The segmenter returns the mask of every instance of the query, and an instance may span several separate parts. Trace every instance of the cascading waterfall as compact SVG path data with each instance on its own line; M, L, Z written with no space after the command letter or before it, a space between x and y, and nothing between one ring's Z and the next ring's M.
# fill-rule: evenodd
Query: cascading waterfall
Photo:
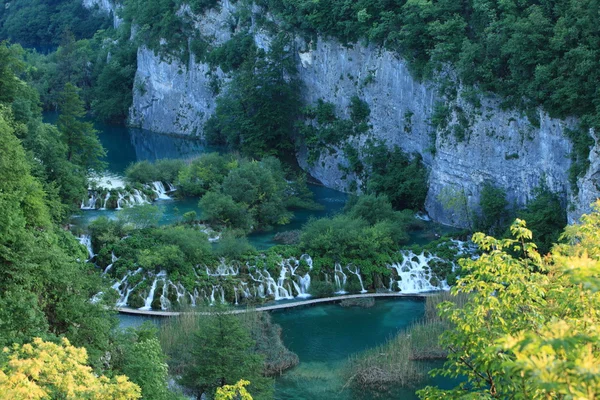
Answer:
M131 276L136 275L143 271L143 268L138 268L134 273L128 272L120 282L113 284L112 288L119 292L120 297L116 304L117 307L126 307L128 302L129 296L145 278L132 287L129 287L128 278ZM124 287L121 289L122 285Z
M118 259L115 255L114 252L111 252L111 262L105 269L102 274L104 275L108 273L112 268L114 264Z
M83 210L93 210L96 208L97 196L95 192L93 192L89 194L89 199L88 197L87 202L83 200L80 207Z
M313 268L313 261L311 257L307 254L303 254L300 258L301 261L305 261L309 267L309 270L312 270Z
M360 269L358 267L354 267L354 271L350 269L350 265L345 268L351 273L357 276L361 286L361 290L360 293L367 293L367 290L365 290L360 273Z
M288 282L288 288L284 287L286 273L287 269L283 266L277 282L271 277L270 273L266 270L261 271L259 270L256 271L258 278L255 278L251 273L250 276L255 282L259 282L260 284L258 288L260 297L264 297L265 286L266 288L266 295L273 295L275 300L288 299L292 299L294 298L291 292L291 289Z
M152 183L153 187L153 191L157 194L157 199L168 200L172 198L170 197L166 194L167 192L162 182L160 181L156 181Z
M392 290L395 282L399 291L403 293L408 293L412 294L425 292L443 290L449 290L450 288L445 280L433 280L438 284L432 284L432 279L436 278L428 264L431 260L441 260L440 258L432 255L425 256L424 253L417 255L411 251L402 251L403 261L400 263L396 263L386 266L395 271L398 279L394 282L390 282L390 290Z
M200 299L213 305L225 302L225 281L229 282L233 280L231 302L239 305L244 303L244 299L255 298L271 298L277 301L285 299L305 298L310 296L312 258L306 254L299 257L284 258L280 260L276 279L271 270L246 263L245 267L234 264L228 264L223 258L217 266L197 265L194 271L197 280L194 288L187 291L181 282L169 280L165 271L155 275L149 272L136 282L146 280L148 286L145 291L135 291L139 284L134 286L128 283L128 277L141 272L141 268L134 272L129 272L120 281L116 281L113 287L119 294L118 306L126 306L130 293L145 300L140 310L151 310L155 298L160 292L160 308L165 311L183 304L197 305ZM436 256L425 253L418 255L411 251L401 251L404 261L386 266L392 271L390 280L384 284L391 291L397 291L410 294L449 289L447 282L440 280L429 266L430 261L447 262ZM333 275L326 276L326 280L335 284L335 294L346 294L345 288L349 278L354 279L351 275L355 275L361 287L360 293L366 293L359 266L335 263ZM456 241L455 245L457 250L464 255L472 254L471 246L467 243ZM213 286L204 287L202 281L208 277L214 282ZM103 271L107 273L118 259L113 253L111 264ZM84 243L83 237L79 240Z
M81 235L79 239L79 242L86 247L89 256L88 260L92 259L95 255L92 248L91 237L90 235Z
M160 271L156 276L153 282L148 295L146 299L145 298L145 302L144 306L139 308L141 310L151 310L152 308L152 303L154 299L154 296L158 281L160 280L164 281L167 275L166 271Z
M101 206L100 210L106 210L107 203L110 197L110 191L106 194L102 207Z
M133 189L132 193L130 196L130 201L129 206L133 206L140 205L148 204L150 203L142 192L141 192L137 189Z
M90 303L95 304L96 304L101 301L101 299L104 293L105 292L101 291L96 294L90 299Z
M97 186L90 187L88 191L88 197L82 200L80 207L83 210L94 210L98 208L101 210L106 210L111 196L111 191L116 191L118 196L116 204L116 210L120 210L124 207L131 207L151 203L151 198L138 189L134 188L127 192L122 178L118 177L101 177L100 181L96 182ZM168 200L172 198L166 193L174 192L176 189L174 185L170 183L164 183L160 181L156 181L151 184L143 185L144 190L152 190L156 195L156 199L161 200ZM107 190L106 194L102 200L99 193L105 190Z
M334 270L334 279L336 287L338 290L334 293L339 294L344 294L348 293L344 290L347 280L347 277L345 273L344 273L340 264L336 262Z
M165 311L171 308L171 303L167 296L168 296L168 285L165 281L163 288L160 298L161 310Z
M207 266L206 269L206 273L210 276L235 276L239 275L239 267L235 268L235 269L231 266L227 266L224 259L221 259L219 266L216 268L214 272L211 272L209 268Z
M298 275L295 273L299 266L297 262L295 267L290 265L290 270L291 276L296 278L297 282L292 279L292 282L297 293L297 297L302 298L306 298L312 296L308 292L310 286L311 278L308 272L303 276ZM310 265L312 265L312 260Z
M119 192L118 194L117 205L116 210L122 210L123 206L124 197L123 193Z
M210 304L211 306L215 304L215 299L214 295L215 291L215 287L213 284L212 289L210 297Z

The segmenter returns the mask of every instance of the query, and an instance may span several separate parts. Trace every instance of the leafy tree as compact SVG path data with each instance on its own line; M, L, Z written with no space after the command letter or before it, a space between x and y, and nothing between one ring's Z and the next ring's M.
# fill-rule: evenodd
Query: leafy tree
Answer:
M216 153L208 153L201 155L195 159L185 168L181 169L178 176L179 188L185 195L194 196L202 196L212 188L218 188L230 171L238 166L238 161L230 156L223 156Z
M152 163L146 160L133 163L126 168L125 174L128 180L133 183L138 183L147 184L156 181L159 173L157 167Z
M67 146L67 160L72 162L80 166L85 170L95 169L98 170L103 169L106 164L100 160L105 157L106 153L101 144L91 123L83 121L85 114L84 105L78 94L78 89L70 83L67 83L64 88L59 105L60 115L58 121L58 128L62 135L63 140Z
M541 187L536 192L535 198L528 203L525 208L517 212L517 217L527 221L528 227L533 233L534 240L541 254L545 254L549 252L554 243L558 243L559 239L560 233L567 224L566 210L562 205L560 199L557 194L550 192L547 188Z
M367 167L366 192L387 195L395 209L410 209L417 210L422 209L426 198L428 173L423 164L419 155L415 155L411 158L397 147L389 151L383 143L369 145L366 150L365 161Z
M251 383L245 380L240 380L234 385L226 385L222 387L217 388L215 396L215 400L253 400L252 396L248 392L245 387Z
M168 367L165 356L158 340L156 328L151 323L145 323L139 328L116 333L115 342L115 347L111 353L110 366L112 371L126 375L130 380L141 388L141 394L143 398L161 400L180 399L177 395L168 389Z
M258 229L268 228L275 225L282 225L288 223L291 218L291 214L286 208L285 200L287 196L286 192L288 185L283 172L281 164L277 159L270 157L258 162L242 162L239 167L231 171L224 180L222 184L222 191L224 195L231 196L232 200L245 206L249 211Z
M59 43L61 34L66 30L71 30L78 39L91 37L97 31L111 25L111 19L108 14L94 9L86 9L81 1L74 0L50 1L36 0L13 0L0 10L0 38L5 38L17 43L30 46L42 46L55 45Z
M243 204L235 202L230 195L213 192L209 192L203 196L199 203L199 207L202 209L203 217L212 224L221 224L230 227L247 231L251 229L253 221L246 208Z
M253 157L263 157L269 155L284 154L293 148L291 138L300 102L294 59L285 49L290 39L283 36L272 42L268 55L261 49L256 50L256 56L244 62L240 67L224 94L218 98L216 111L207 124L206 128L208 139L216 143L224 143L246 155Z
M489 183L485 183L481 191L481 195L479 205L481 209L481 215L475 218L475 229L491 234L496 234L504 231L504 222L508 214L507 207L508 203L506 199L506 193L503 189L495 187Z
M118 376L112 379L94 374L92 368L87 365L88 357L85 349L72 346L67 339L63 339L60 345L49 342L45 342L39 338L35 338L32 344L15 345L11 348L5 348L5 359L0 362L0 390L3 398L26 398L31 399L62 398L66 399L91 398L102 400L111 400L115 399L124 400L141 398L139 387L128 380L127 376Z
M200 325L198 330L195 334L192 351L193 355L193 363L184 372L182 382L188 387L193 388L200 394L212 395L217 388L232 384L242 379L249 379L253 384L249 390L253 397L258 399L269 398L273 389L273 382L261 374L264 358L253 352L255 344L250 335L236 316L223 310L216 310L208 317L208 321Z
M441 336L441 344L449 350L448 359L443 368L433 373L464 378L464 382L452 390L427 387L418 393L423 399L446 398L521 398L525 399L568 398L593 398L600 394L600 388L596 364L600 357L598 350L598 330L600 320L594 311L599 304L597 272L599 247L597 235L600 218L600 202L592 214L582 217L582 222L567 229L564 236L568 243L555 246L550 256L542 259L531 240L532 235L522 220L516 220L510 229L515 239L497 239L478 233L472 237L484 252L478 260L464 259L461 264L465 273L452 290L453 294L464 293L469 294L469 301L461 306L443 303L439 308L441 316L449 320L455 327Z

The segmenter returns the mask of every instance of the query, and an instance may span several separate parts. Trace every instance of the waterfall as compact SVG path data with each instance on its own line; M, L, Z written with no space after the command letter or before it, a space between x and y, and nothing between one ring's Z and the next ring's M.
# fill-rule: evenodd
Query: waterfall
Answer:
M310 270L314 269L313 268L313 261L311 257L307 254L303 254L299 259L305 261L308 265Z
M95 255L92 248L91 237L90 235L81 235L79 239L79 242L86 247L89 256L88 260L92 259Z
M237 287L234 287L234 289L235 303L233 304L238 305L239 305L238 300L238 291Z
M92 210L96 208L97 196L95 192L92 192L89 196L87 203L83 200L80 207L83 210Z
M339 294L344 294L348 293L344 290L347 280L347 277L345 273L344 273L340 264L336 262L334 272L334 279L336 287L338 290L334 293Z
M158 281L162 279L164 282L164 280L166 276L166 271L160 271L156 276L153 282L148 295L145 301L145 302L144 306L139 308L141 310L151 310L155 292Z
M216 286L212 285L212 289L210 297L210 304L211 306L215 304L215 296L214 298L215 287Z
M167 186L168 184L169 188L168 192L173 192L177 190L175 186L172 184L168 182L167 181Z
M120 192L118 192L117 206L116 210L122 210L123 203L124 197L124 195Z
M255 282L260 282L259 288L259 296L262 297L264 296L264 287L266 287L267 295L273 295L275 300L288 299L292 299L294 298L291 292L289 284L287 288L284 287L286 273L287 269L283 266L281 272L277 282L273 279L267 270L262 270L264 271L257 270L258 278L254 278L254 277L251 273L250 276Z
M426 222L430 222L431 220L431 219L427 213L422 212L418 212L415 214L415 218Z
M221 299L221 304L226 304L225 297L224 288L222 287L220 287Z
M197 300L200 296L197 288L194 288L194 291L193 296L190 292L190 303L192 307L196 307L197 303Z
M102 207L100 209L102 210L106 210L107 202L110 197L110 191L108 191L104 200Z
M130 196L131 201L130 206L141 205L151 203L146 199L145 195L137 189L133 189L132 193Z
M206 266L206 271L209 276L235 276L239 275L239 266L236 270L231 266L227 266L224 259L221 259L219 266L215 269L215 272L211 272L209 268L207 267Z
M417 255L411 251L402 251L403 261L400 263L396 263L386 266L395 271L398 278L396 282L399 291L403 293L418 293L442 290L450 290L446 281L438 280L427 263L433 260L442 260L434 255L425 256L424 253ZM437 284L433 284L431 280L435 278ZM393 286L391 282L390 291Z
M117 307L126 307L127 305L128 299L130 295L140 283L146 279L143 279L134 286L130 288L127 280L129 276L135 275L143 271L142 267L133 272L134 273L129 272L124 276L122 280L112 285L112 288L119 292L120 297L116 304ZM122 291L121 286L125 285Z
M105 292L101 291L96 294L90 299L90 303L95 304L96 304L101 301L102 296L104 293Z
M156 181L152 183L153 187L153 191L157 194L157 198L159 199L168 200L172 198L165 194L167 192L162 182L160 181Z
M113 266L114 264L118 259L114 254L114 252L111 252L111 263L107 266L103 272L103 275L107 274Z
M361 286L361 290L360 293L367 293L367 290L365 290L360 273L360 269L358 267L354 267L354 271L351 270L349 265L348 267L347 265L346 269L353 274L356 275L359 281Z
M297 293L297 297L302 298L306 298L312 296L307 292L310 286L311 280L309 273L306 273L303 277L295 273L299 266L299 264L297 261L296 267L290 266L291 276L296 278L297 282L292 279L292 282ZM305 255L300 258L302 259ZM310 265L312 264L312 259ZM311 258L307 256L309 259Z
M168 298L168 285L166 281L163 286L163 289L160 298L161 309L164 311L168 310L171 306L171 302Z

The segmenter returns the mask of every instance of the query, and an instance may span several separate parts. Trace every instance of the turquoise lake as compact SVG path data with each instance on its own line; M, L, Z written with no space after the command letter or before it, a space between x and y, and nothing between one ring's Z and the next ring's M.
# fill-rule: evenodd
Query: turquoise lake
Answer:
M418 299L378 300L373 308L343 308L337 304L331 304L299 308L273 313L273 321L282 326L282 337L286 346L298 354L300 361L299 365L276 379L275 399L346 400L364 400L378 398L415 400L414 388L397 388L384 394L365 391L354 391L346 386L344 367L346 360L352 355L381 344L422 317L425 303ZM224 150L205 146L199 141L158 134L142 130L102 124L96 124L101 142L107 151L107 173L117 176L122 176L127 166L136 161L143 160L151 161L163 158L193 158L202 153ZM273 236L277 232L300 228L310 218L332 215L342 210L348 198L346 194L320 186L309 185L315 200L324 206L323 210L317 211L297 210L291 223L269 232L250 234L249 241L260 250L273 245ZM156 200L155 205L162 209L163 217L160 224L176 223L186 211L195 211L200 215L197 199ZM434 224L427 224L428 229L411 233L411 243L426 243L449 231L445 228ZM102 215L116 219L116 212L109 210L83 211L72 220L74 224L84 227L92 220ZM160 325L160 319L119 315L121 328L134 327L149 319ZM46 117L49 122L56 119L55 113Z
M106 173L113 176L122 177L126 168L133 162L145 160L152 161L167 158L189 159L208 152L224 152L223 148L207 146L200 141L174 136L159 134L145 130L105 124L96 123L95 127L98 131L99 138L107 153L105 160L108 164ZM259 232L251 234L248 238L251 244L260 250L265 249L274 245L273 237L276 233L300 228L312 217L318 218L335 214L342 210L348 198L347 194L320 186L314 185L309 185L309 189L313 192L315 201L324 206L323 210L314 211L304 210L295 210L293 220L285 226L279 226L268 232ZM202 211L198 206L198 198L185 198L169 200L158 200L153 203L162 210L162 218L159 223L165 225L178 222L186 212L194 211L200 216ZM86 210L73 217L72 223L83 228L95 219L101 216L116 218L117 212L113 210ZM47 113L44 119L48 122L55 122L57 118L57 113Z

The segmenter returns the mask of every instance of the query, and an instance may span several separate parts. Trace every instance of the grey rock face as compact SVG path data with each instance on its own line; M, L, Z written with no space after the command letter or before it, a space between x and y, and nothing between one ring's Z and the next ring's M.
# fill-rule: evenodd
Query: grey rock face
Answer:
M113 13L113 25L115 29L121 24L122 20L116 15L116 11L121 5L116 5L113 1L115 0L83 0L83 6L89 9L93 8L98 7L98 9L107 13Z
M201 135L203 125L214 111L216 104L215 90L211 87L211 83L222 85L228 78L219 68L213 69L206 63L197 63L192 54L188 65L182 65L179 60L165 60L151 50L141 47L138 51L137 64L132 106L129 120L132 125L160 133L171 133L185 135ZM219 9L210 10L205 14L194 21L196 28L216 45L222 44L232 37L231 24L234 8L228 1L223 1Z
M303 96L308 105L320 99L334 103L341 117L348 116L350 99L356 95L368 103L371 110L370 121L372 129L369 135L386 143L389 147L398 146L407 152L420 154L430 171L426 210L435 221L457 226L469 226L472 212L477 212L481 189L485 182L504 188L510 203L520 206L532 198L535 188L543 183L550 189L560 194L566 204L571 202L569 218L574 221L581 213L589 211L589 204L597 197L600 162L597 145L591 153L592 169L579 181L579 197L573 196L568 180L571 144L564 134L565 128L576 126L576 121L552 119L544 111L539 111L539 127L534 126L520 111L501 111L498 100L491 97L481 99L481 107L474 107L460 97L451 101L440 97L437 83L415 81L404 61L395 54L383 49L356 44L349 48L334 41L321 39L316 43L304 43L298 39L296 46L299 75L303 84ZM208 65L191 60L188 66L163 60L142 47L138 53L138 66L131 121L135 125L158 132L202 135L202 125L214 111L216 98L210 87L210 79L226 80L226 76L219 70L210 75ZM312 165L308 165L308 151L301 147L297 155L301 166L328 187L346 191L353 176L345 176L338 166L348 164L341 150L331 154L326 152ZM198 20L198 27L221 43L229 39L232 9L226 1L220 10L210 12ZM437 102L442 102L450 110L448 126L434 129L430 122ZM268 43L268 38L262 33L256 35L257 44ZM352 144L359 147L368 137L352 138ZM449 198L460 199L453 207L448 207ZM454 129L459 129L465 136L458 140Z

